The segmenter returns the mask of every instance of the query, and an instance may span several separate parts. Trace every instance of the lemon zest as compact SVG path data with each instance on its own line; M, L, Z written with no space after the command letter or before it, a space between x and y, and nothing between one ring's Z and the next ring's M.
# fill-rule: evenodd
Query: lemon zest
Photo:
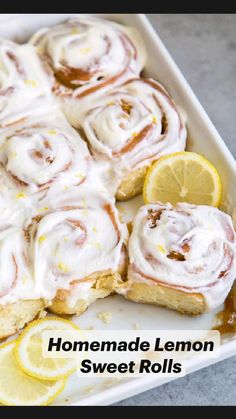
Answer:
M45 235L41 235L38 240L40 242L38 243L42 243L46 240L46 236Z
M52 129L53 130L49 130L47 133L50 135L56 135L57 133L57 131Z
M21 192L17 194L16 197L18 199L22 198L26 198L26 194L23 192Z
M34 80L30 79L26 79L24 82L26 83L24 84L31 85L32 87L36 87L37 86L37 82Z
M162 245L158 244L157 247L158 251L159 251L164 254L166 254L166 250L165 249Z
M65 273L67 273L69 270L68 266L62 262L59 262L58 265L58 269Z
M155 124L157 124L157 120L156 116L153 115L152 118L152 122Z

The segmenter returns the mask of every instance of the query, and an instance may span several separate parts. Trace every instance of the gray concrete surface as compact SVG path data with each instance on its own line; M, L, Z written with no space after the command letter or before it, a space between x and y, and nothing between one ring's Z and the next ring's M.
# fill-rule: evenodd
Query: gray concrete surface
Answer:
M147 15L172 55L231 151L236 158L236 15L174 15ZM116 405L231 405L236 405L236 357L229 359L180 379L123 401Z

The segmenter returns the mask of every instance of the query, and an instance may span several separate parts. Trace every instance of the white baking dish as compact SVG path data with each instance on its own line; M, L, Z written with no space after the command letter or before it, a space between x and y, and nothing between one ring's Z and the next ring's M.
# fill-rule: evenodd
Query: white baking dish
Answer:
M232 216L236 226L236 185L236 165L234 159L203 109L189 86L145 16L136 14L108 14L99 16L126 24L137 28L143 37L148 53L148 61L146 66L145 75L158 79L167 87L177 103L185 112L187 116L188 138L188 149L201 153L211 160L220 173L223 185L223 193L222 208ZM92 327L100 329L128 329L132 328L155 329L210 329L213 321L214 313L197 318L190 318L165 309L142 305L136 305L117 296L98 301L85 313L79 318L73 319L83 328ZM155 376L124 380L112 379L79 379L74 375L70 380L65 390L57 399L54 404L59 405L106 405L170 381L168 378L163 379ZM52 15L41 14L37 15L0 15L0 36L7 37L22 42L28 39L33 32L41 27L59 22L72 15ZM221 353L220 358L210 360L203 357L195 358L189 361L187 371L189 373L236 354L236 335L222 339ZM112 315L110 324L104 324L96 315L102 311L109 311Z

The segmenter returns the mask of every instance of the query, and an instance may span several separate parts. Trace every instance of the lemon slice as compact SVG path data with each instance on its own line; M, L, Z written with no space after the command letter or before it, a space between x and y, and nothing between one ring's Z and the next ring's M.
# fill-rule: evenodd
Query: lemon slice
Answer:
M66 380L50 381L41 381L29 376L18 367L14 354L14 349L16 341L12 341L1 346L0 347L0 403L12 406L18 406L47 405L51 403L55 398L64 388Z
M57 330L79 330L79 328L73 323L68 320L56 318L47 318L43 319L37 320L28 325L18 339L14 350L17 362L20 368L26 373L33 377L44 380L57 380L63 378L65 378L75 371L75 360L70 358L47 358L43 357L42 346L42 332L50 330L54 331Z
M179 152L162 157L155 163L149 169L145 179L143 193L144 200L145 204L159 201L164 203L168 202L174 205L179 202L184 202L201 205L219 206L221 196L221 183L219 175L216 169L210 162L200 155L192 152Z

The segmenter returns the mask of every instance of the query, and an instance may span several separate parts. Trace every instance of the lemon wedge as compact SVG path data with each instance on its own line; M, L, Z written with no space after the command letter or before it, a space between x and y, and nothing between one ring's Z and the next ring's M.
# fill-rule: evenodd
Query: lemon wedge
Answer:
M64 379L74 372L76 368L75 360L70 358L46 358L43 356L42 345L42 333L45 331L66 330L64 331L76 330L80 329L71 321L60 318L50 318L50 317L34 321L29 324L18 338L14 351L17 363L23 371L33 377L43 380L53 380Z
M41 381L29 376L18 367L14 354L14 349L16 341L11 341L0 346L0 403L12 406L18 406L47 405L51 403L55 398L64 388L66 380L50 381Z
M174 205L179 202L185 202L200 205L218 206L221 198L221 182L220 177L215 167L206 159L200 155L192 152L178 152L162 157L150 167L145 179L143 191L144 202L147 204L159 201L164 203L168 202Z

